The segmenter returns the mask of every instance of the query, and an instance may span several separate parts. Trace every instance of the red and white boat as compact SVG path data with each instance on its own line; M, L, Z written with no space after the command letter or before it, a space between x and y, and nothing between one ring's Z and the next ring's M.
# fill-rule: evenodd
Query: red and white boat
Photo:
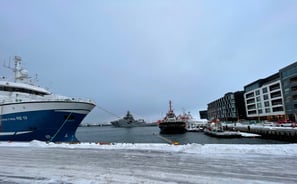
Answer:
M169 111L165 114L167 115L163 118L164 119L159 121L158 125L160 129L161 133L167 134L174 133L185 133L186 131L186 121L177 117L174 112L172 108L172 104L170 100L169 102Z

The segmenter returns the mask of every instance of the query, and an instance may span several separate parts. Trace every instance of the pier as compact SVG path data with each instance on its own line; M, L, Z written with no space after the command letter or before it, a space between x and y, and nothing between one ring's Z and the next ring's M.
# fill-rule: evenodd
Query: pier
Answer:
M252 133L261 135L264 138L271 139L280 140L297 143L297 128L293 127L281 127L273 126L253 125L244 125L240 124L240 125L235 124L229 125L231 124L227 124L226 126L225 124L225 128L229 130L233 130L238 131Z

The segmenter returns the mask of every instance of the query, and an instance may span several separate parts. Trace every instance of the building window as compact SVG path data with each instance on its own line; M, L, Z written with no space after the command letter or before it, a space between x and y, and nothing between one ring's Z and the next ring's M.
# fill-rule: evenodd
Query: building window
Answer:
M278 99L276 100L272 100L272 104L273 106L276 105L282 105L282 99Z
M265 101L264 104L265 107L269 107L270 106L269 101Z
M263 96L264 100L268 100L269 97L268 94L267 94Z
M248 108L249 109L256 109L256 107L253 103L253 105L248 105L247 109Z
M278 92L271 93L271 98L281 97L281 92L280 91L276 91Z
M255 103L255 99L249 99L251 100L247 100L247 104Z
M260 108L262 108L262 104L260 103L258 103L257 106L258 110Z
M278 83L273 85L272 85L268 88L270 88L270 91L274 91L275 90L280 89L280 84Z
M262 114L263 113L262 109L259 109L258 112L258 114Z
M263 93L267 93L268 92L267 87L263 88L262 91Z
M252 110L254 111L248 111L248 114L251 115L256 114L256 110Z
M290 103L292 101L292 97L291 96L287 96L285 99L285 103Z
M283 77L287 77L291 75L296 74L297 68L295 65L294 67L292 67L283 72L282 71Z
M293 86L292 88L291 86L291 91L296 92L297 90L297 86Z
M292 78L291 77L290 82L297 82L297 76Z
M259 96L260 95L260 91L258 90L256 90L256 96Z
M283 111L283 107L275 107L273 108L272 109L273 112L278 112Z
M257 102L261 101L261 99L259 95L257 98L256 96L256 100Z
M254 97L254 93L252 92L247 94L246 93L246 98L249 98Z
M270 108L266 108L265 111L266 113L270 113L271 112Z
M290 88L285 88L284 91L285 95L288 95L290 92Z

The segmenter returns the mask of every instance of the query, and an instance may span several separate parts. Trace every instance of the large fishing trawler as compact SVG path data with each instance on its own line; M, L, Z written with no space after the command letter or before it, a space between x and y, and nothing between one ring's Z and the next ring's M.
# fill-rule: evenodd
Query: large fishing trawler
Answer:
M21 65L21 57L16 56L14 59L15 63L14 67L9 67L14 73L14 81L9 81L3 76L0 82L0 141L27 141L36 140L56 142L67 142L78 141L75 135L76 129L85 117L95 106L94 102L87 100L76 99L53 94L44 88L33 85L29 78L27 70L23 69Z

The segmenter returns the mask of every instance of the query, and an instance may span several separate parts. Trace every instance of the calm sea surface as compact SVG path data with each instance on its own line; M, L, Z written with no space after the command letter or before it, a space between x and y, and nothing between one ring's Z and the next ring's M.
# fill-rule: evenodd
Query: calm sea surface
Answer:
M146 127L120 128L112 127L114 126L104 126L102 127L79 127L76 133L77 138L82 142L92 142L115 143L167 143L170 141L176 141L180 144L194 143L203 144L282 144L287 142L266 139L256 138L218 138L210 137L206 135L202 132L187 132L184 134L160 134L158 126Z

